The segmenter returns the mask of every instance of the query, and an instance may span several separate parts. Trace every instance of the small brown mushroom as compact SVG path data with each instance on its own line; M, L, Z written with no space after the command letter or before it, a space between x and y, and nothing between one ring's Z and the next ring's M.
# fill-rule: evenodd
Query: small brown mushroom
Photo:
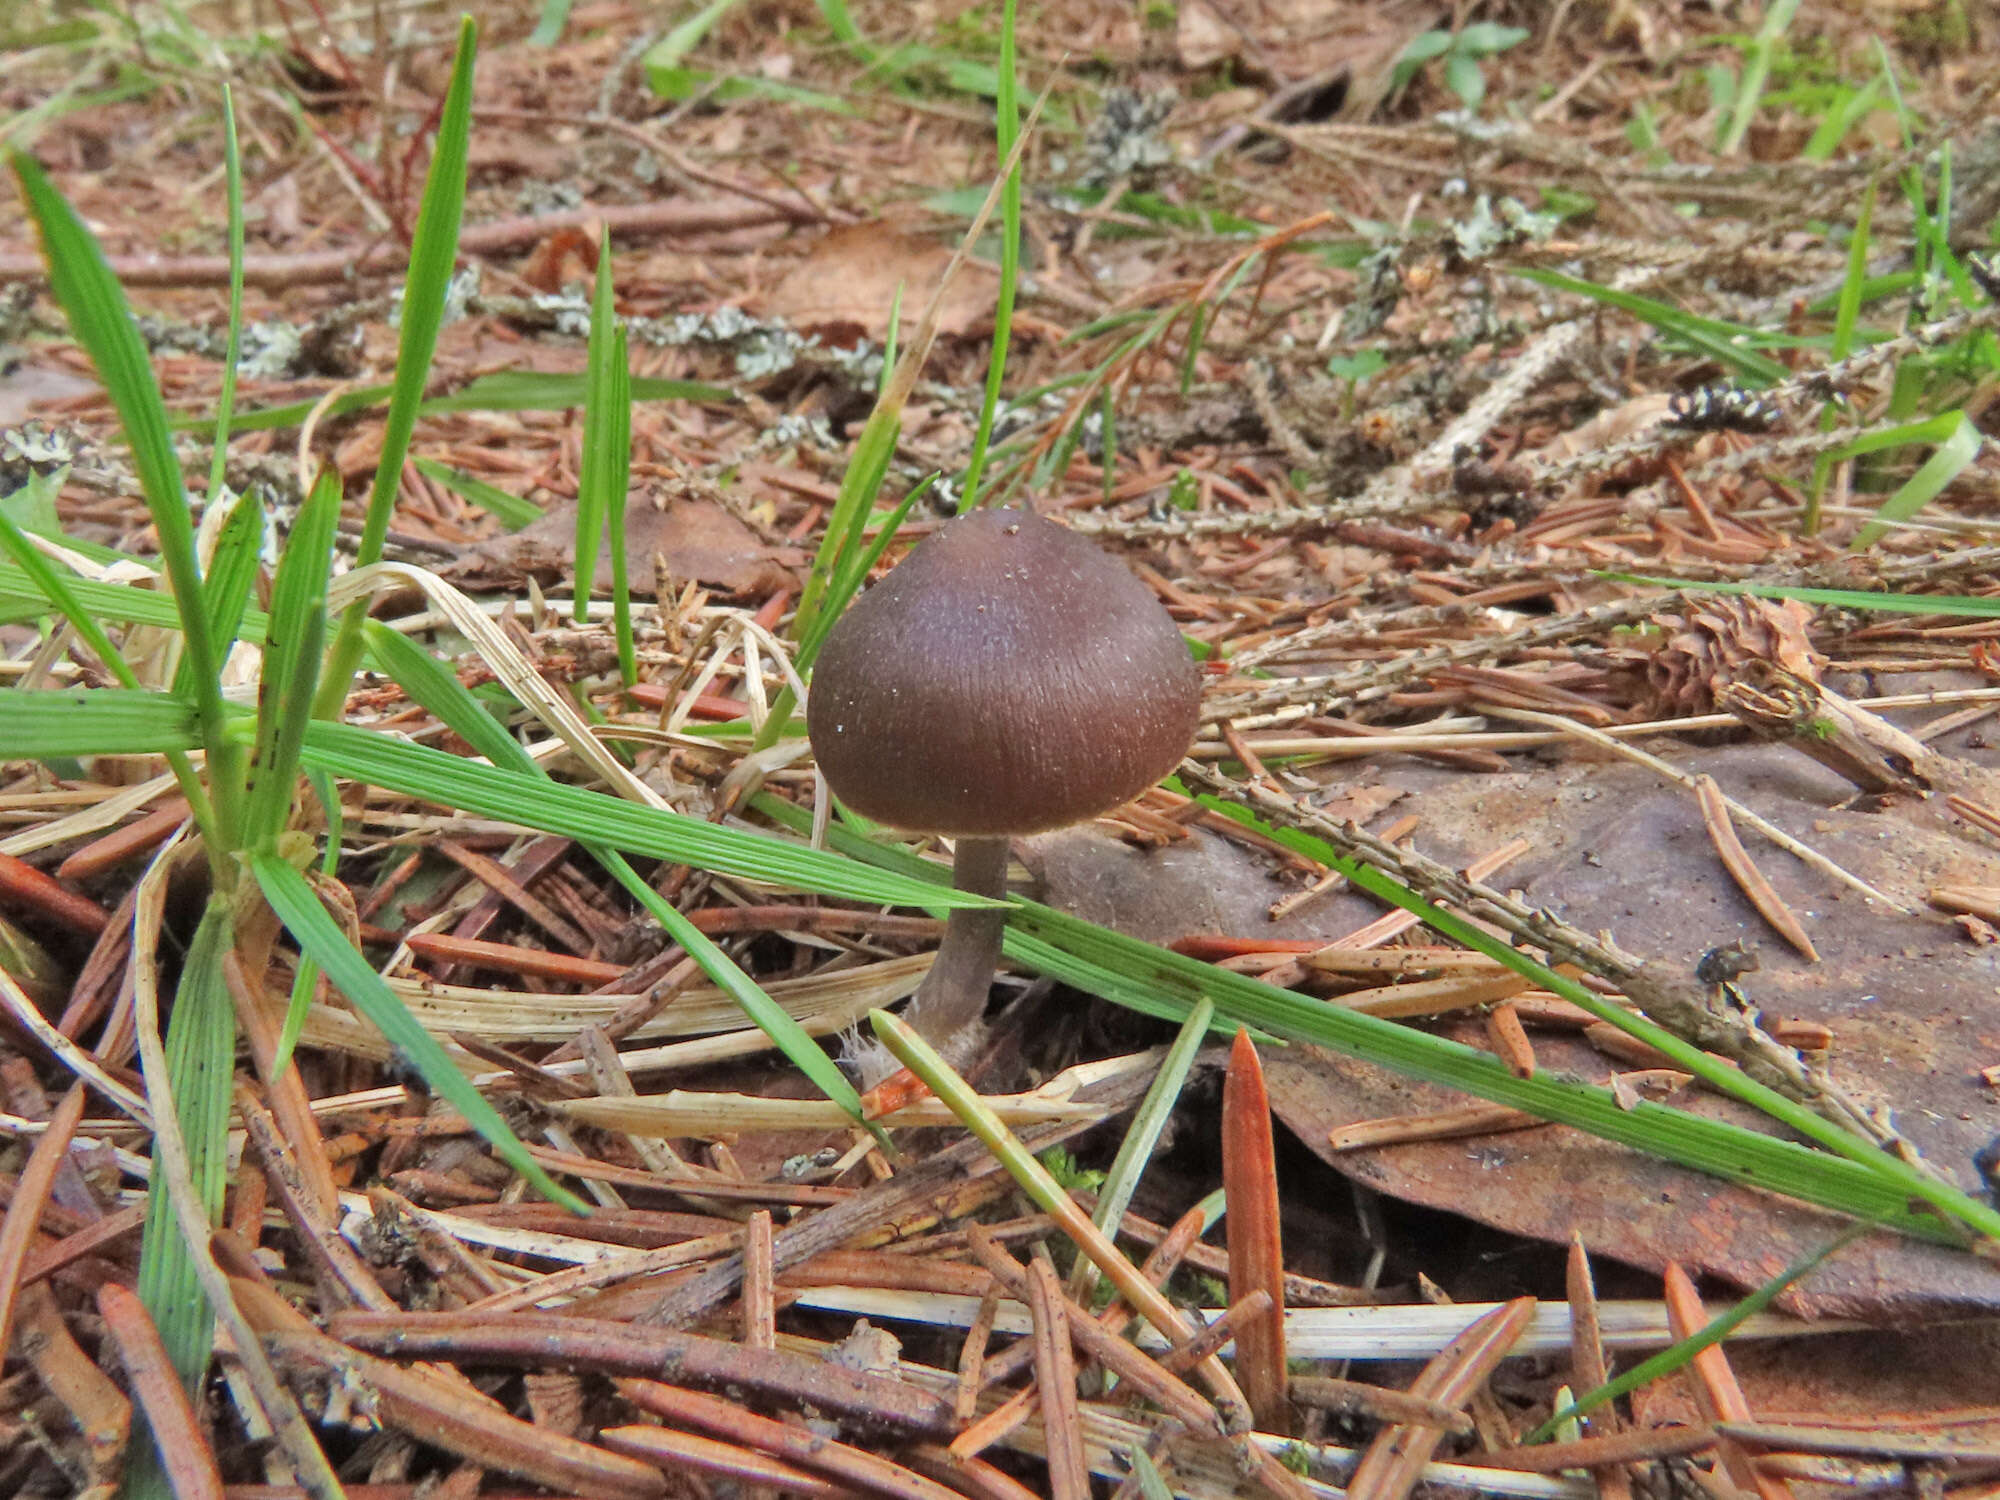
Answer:
M1077 534L1025 510L987 510L948 522L851 607L826 637L812 680L807 723L817 762L833 791L857 813L901 829L955 838L954 879L960 888L982 895L1003 896L1009 838L1093 818L1128 801L1173 769L1193 738L1199 714L1200 675L1174 623L1154 595L1120 563ZM959 909L949 919L939 955L907 1014L911 1024L934 1045L948 1044L980 1015L1000 952L1004 913Z

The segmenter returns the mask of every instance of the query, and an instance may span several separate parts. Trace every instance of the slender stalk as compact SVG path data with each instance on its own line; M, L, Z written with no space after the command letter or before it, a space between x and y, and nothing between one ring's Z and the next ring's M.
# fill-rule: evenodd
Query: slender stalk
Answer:
M958 1050L959 1039L981 1016L1000 955L1007 913L1004 908L956 909L950 915L937 957L907 1011L907 1023L931 1045L949 1053ZM1009 842L1005 837L961 837L957 842L954 857L954 884L963 891L997 899L1004 898Z

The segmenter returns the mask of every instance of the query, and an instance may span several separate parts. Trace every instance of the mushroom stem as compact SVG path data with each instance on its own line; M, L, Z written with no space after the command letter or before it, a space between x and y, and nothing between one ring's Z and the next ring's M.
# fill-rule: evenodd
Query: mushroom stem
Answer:
M1004 909L960 909L951 911L936 959L906 1012L906 1020L923 1037L950 1058L958 1051L969 1027L981 1018L1001 952L1006 916ZM1010 846L1007 837L966 837L958 838L954 855L954 884L963 891L996 899L1005 896L1005 876Z

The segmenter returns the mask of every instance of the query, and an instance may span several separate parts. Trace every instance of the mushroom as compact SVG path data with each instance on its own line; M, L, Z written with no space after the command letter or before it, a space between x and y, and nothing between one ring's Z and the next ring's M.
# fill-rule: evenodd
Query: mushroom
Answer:
M1198 721L1201 676L1182 638L1160 602L1127 568L1082 537L1027 510L976 510L945 525L850 607L827 635L816 663L808 704L808 735L830 788L855 812L897 828L952 837L956 886L975 894L1002 897L1010 838L1081 822L1124 804L1173 769L1191 743ZM954 909L933 965L906 1017L926 1040L951 1050L982 1012L1001 947L1005 913L997 909Z

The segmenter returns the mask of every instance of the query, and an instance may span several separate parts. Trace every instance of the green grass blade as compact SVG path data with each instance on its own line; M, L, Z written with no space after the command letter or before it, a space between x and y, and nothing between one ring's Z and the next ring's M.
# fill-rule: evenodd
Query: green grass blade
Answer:
M489 766L349 726L318 721L308 730L303 758L307 766L472 813L638 855L671 860L753 880L867 902L933 908L991 905L982 898L868 867L850 859L771 836L714 824L662 809L643 807L595 792Z
M62 597L50 591L49 579L38 573L32 574L18 566L0 565L0 618L10 621L33 618L48 613L51 605L78 623L84 616L98 620L150 625L177 630L182 622L171 594L125 584L115 584L61 575ZM261 642L267 621L262 611L246 608L240 623L240 639ZM69 614L72 607L79 609L82 615Z
M1876 1178L1880 1184L1902 1194L1906 1214L1909 1200L1918 1200L1994 1239L2000 1239L2000 1212L1882 1150L1872 1142L1841 1127L1634 1012L1612 1005L1582 984L1557 973L1484 929L1429 903L1383 873L1344 856L1325 843L1297 830L1275 828L1221 799L1205 796L1197 800L1249 823L1255 823L1287 845L1323 855L1357 887L1418 916L1428 926L1461 945L1487 954L1565 999L1663 1053L1719 1092L1740 1100ZM1865 1209L1849 1207L1859 1217L1872 1217ZM1814 1159L1833 1165L1824 1155Z
M423 417L468 412L559 411L583 405L587 378L582 374L504 370L479 377L458 390L424 401L419 412ZM635 376L631 390L634 401L685 400L724 402L734 400L736 394L726 387L704 382ZM298 428L322 403L323 398L312 398L236 414L234 430L241 432ZM324 403L323 418L349 415L383 403L395 389L387 384L358 387ZM175 418L172 428L200 436L214 433L213 418Z
M198 715L192 703L150 690L100 689L10 691L0 697L6 716L0 723L0 760L33 759L66 756L157 753L192 750L201 744Z
M137 677L92 612L76 596L75 588L86 582L57 573L51 560L34 547L14 521L0 508L0 547L17 565L22 582L65 616L110 672L124 685L121 690L95 689L68 697L69 704L94 700L109 691L120 691L132 699L152 700L155 696L139 688ZM185 752L198 740L198 718L183 700L175 709L174 744L162 745L198 830L221 848L209 793ZM43 730L57 734L68 733L73 714L65 707L43 711ZM7 729L0 732L0 758L14 758L11 747L25 732L10 714ZM178 623L178 614L170 599L155 595L166 623ZM145 591L93 584L92 588L129 596ZM16 690L7 702L16 707L23 705L25 697Z
M1764 17L1758 32L1746 50L1744 70L1729 112L1718 131L1717 154L1724 156L1734 155L1753 121L1767 81L1773 59L1798 8L1799 0L1774 0Z
M914 486L881 522L871 543L845 556L826 598L826 607L818 616L810 633L799 638L794 663L802 671L811 666L829 631L892 543L912 507L932 486L939 476L936 470ZM781 719L788 715L795 702L788 685L773 706L773 717Z
M967 231L907 349L898 358L892 375L886 380L851 455L822 543L809 570L794 621L795 639L810 636L826 606L827 591L840 569L842 559L857 545L900 437L902 411L933 346L942 294L970 244L976 240L1004 190L1005 178L995 183ZM772 745L788 714L775 711L757 739L758 749ZM1016 166L1027 135L1018 134L1002 169L1010 174ZM1027 126L1031 128L1043 101L1039 100Z
M626 523L630 476L630 442L631 404L627 358L627 331L621 326L616 332L610 401L612 433L608 440L610 449L607 461L611 471L606 490L614 611L614 629L622 680L628 689L638 682L629 575L629 552Z
M352 388L327 401L324 397L312 397L275 406L235 412L232 417L232 430L236 434L297 428L316 410L321 410L323 422L381 405L391 395L392 387L386 383ZM198 438L213 441L218 431L217 418L190 415L171 418L172 431L188 433Z
M168 1024L165 1047L178 1119L185 1139L192 1179L212 1222L219 1216L228 1169L228 1124L233 1090L235 1015L221 966L234 941L229 898L218 896L209 900L186 957ZM213 1314L197 1280L183 1235L163 1187L150 1192L142 1238L137 1291L155 1321L181 1382L191 1394L198 1391L212 1351Z
M1871 179L1865 189L1850 242L1847 269L1840 289L1829 359L1834 362L1844 360L1853 351L1857 322L1867 279L1867 269L1871 246L1872 214L1876 197L1876 183Z
M451 667L401 633L371 619L364 628L369 655L379 668L399 685L410 700L423 706L496 768L523 776L544 777L540 767L498 719L465 687Z
M844 557L849 553L860 536L900 437L900 401L893 408L878 399L853 449L820 546L811 565L794 619L794 635L802 640L813 634L823 613L828 613L827 593Z
M1774 337L1686 312L1665 303L1541 268L1514 267L1511 274L1555 290L1582 296L1626 311L1643 322L1677 338L1741 376L1764 384L1777 383L1790 373L1783 364L1748 347L1742 341L1757 339L1770 342Z
M1011 319L1018 286L1022 216L1022 171L1017 158L1008 172L1001 199L1002 229L994 331L981 409L964 478L960 504L961 513L978 504L982 474L1000 394L1011 333ZM1020 129L1016 49L1016 0L1003 0L996 84L997 160L1009 162Z
M185 639L204 742L210 753L210 775L226 787L240 780L240 748L228 741L220 680L220 659L209 626L191 518L178 461L174 453L158 383L123 292L93 236L31 158L14 151L10 161L40 235L49 282L79 342L86 348L120 419L155 529ZM236 810L225 797L212 803L212 832L224 850L235 846Z
M224 484L230 423L235 400L241 344L243 300L244 214L240 148L231 86L226 81L222 88L225 170L228 215L229 295L227 331L208 491L211 504L220 497Z
M401 331L395 375L376 473L356 554L357 567L379 561L444 316L447 293L454 270L465 191L477 25L468 15L461 24L452 74L440 115L432 159L414 235L401 312ZM368 605L358 600L343 616L322 684L318 710L323 718L339 714L360 653L361 624Z
M1493 1056L1408 1027L1317 1003L1236 974L1191 972L1194 962L1044 909L1027 909L1016 921L1026 936L1044 939L1042 951L1023 943L1021 957L1033 967L1068 980L1066 957L1081 956L1131 982L1146 980L1169 1015L1181 1015L1205 992L1215 1001L1219 1016L1286 1038L1309 1042L1532 1113L1727 1179L1775 1191L1861 1217L1881 1217L1906 1233L1956 1243L1959 1238L1936 1216L1909 1210L1910 1187L1889 1182L1875 1170L1779 1139L1654 1104L1625 1111L1610 1091L1547 1078L1520 1079Z
M502 489L429 458L420 457L413 460L415 467L423 474L445 488L496 516L508 531L517 530L544 516L543 508L531 501L513 495Z
M1202 1042L1206 1039L1214 1019L1214 1003L1204 997L1194 1004L1133 1118L1100 1188L1093 1220L1107 1235L1114 1234L1170 1120ZM1086 1306L1091 1288L1096 1282L1096 1268L1086 1261L1079 1261L1071 1278L1072 1295Z
M559 41L569 18L573 0L544 0L536 26L529 38L529 44L538 47L552 47Z
M221 502L232 506L216 542L204 580L203 599L219 655L224 662L237 639L260 566L264 536L264 506L254 493ZM171 690L176 696L192 699L194 692L192 663L187 654L182 652Z
M528 1152L491 1103L475 1088L440 1045L409 1013L385 982L347 940L300 873L277 855L259 852L248 857L259 886L286 929L340 991L420 1073L434 1094L451 1106L491 1144L498 1155L548 1198L580 1214L589 1212L580 1199L554 1182Z
M573 552L574 595L573 620L580 625L588 619L589 600L610 505L609 490L613 458L609 443L614 430L613 381L616 350L611 248L608 233L600 239L588 343L583 436L576 504Z
M0 546L20 570L22 583L34 592L36 614L42 613L41 603L52 606L67 619L107 670L128 690L140 691L139 680L92 610L79 597L76 585L87 582L58 574L52 561L36 548L13 519L0 508ZM161 597L163 623L179 624L169 599Z
M836 39L843 44L860 52L865 58L869 52L844 0L816 0L818 8Z
M1849 547L1856 551L1874 543L1896 523L1909 519L1946 489L1954 479L1977 459L1985 439L1969 415L1963 409L1900 430L1925 434L1904 441L1938 441L1938 446L1927 461L1877 509L1876 517L1861 528ZM1851 456L1862 447L1857 444L1841 456ZM1932 438L1928 434L1942 430L1942 438Z
M317 964L302 954L296 968L292 992L276 1046L270 1072L272 1076L281 1075L290 1063L303 1028L320 975ZM329 879L336 876L342 850L343 811L333 778L322 772L307 772L307 780L323 810L327 826L322 852L321 875Z
M686 20L675 26L643 54L641 61L650 82L656 73L666 73L677 68L722 17L738 4L740 0L712 0Z
M1841 102L1824 116L1799 154L1800 161L1823 162L1831 160L1834 153L1852 130L1873 111L1885 91L1883 77L1871 78L1861 89L1849 92Z
M471 411L553 411L583 406L588 398L588 374L521 371L501 371L479 377L458 390L425 403L423 410L426 415ZM681 400L732 401L736 395L726 387L704 382L650 377L632 377L630 396L635 401Z
M887 1138L880 1129L864 1119L862 1101L851 1083L813 1037L714 942L643 880L619 853L592 845L591 851L713 981L739 1005L746 1015L819 1090L887 1146Z
M151 516L160 532L161 551L179 594L192 601L199 598L194 536L180 468L172 446L159 387L131 310L95 239L31 158L15 151L10 161L40 236L51 287L79 343L87 350L119 417Z
M298 773L300 748L311 717L327 626L326 597L333 542L342 496L340 473L330 466L322 469L295 520L273 584L271 620L260 676L258 731L244 829L247 846L263 853L273 850L290 814Z
M1142 1447L1135 1444L1125 1450L1125 1457L1131 1468L1141 1500L1175 1500L1174 1492L1153 1460Z
M1847 357L1853 347L1860 309L1863 304L1868 284L1867 268L1871 243L1872 213L1876 196L1876 183L1871 179L1866 187L1850 242L1847 270L1839 292L1829 358L1836 362ZM1816 536L1820 530L1822 498L1834 464L1823 454L1814 462L1800 529L1808 536ZM1822 410L1821 423L1823 431L1840 420L1833 402L1829 401Z

